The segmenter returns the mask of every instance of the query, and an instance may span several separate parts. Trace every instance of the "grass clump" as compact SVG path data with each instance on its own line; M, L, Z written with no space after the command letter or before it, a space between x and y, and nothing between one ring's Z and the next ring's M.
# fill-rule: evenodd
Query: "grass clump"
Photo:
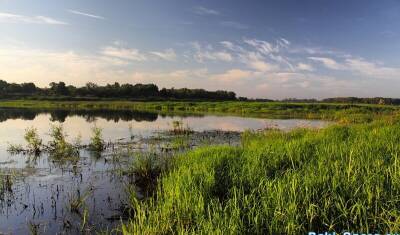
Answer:
M50 135L52 139L48 144L49 152L51 156L57 159L61 159L65 158L76 157L79 155L79 150L72 144L68 142L67 143L66 137L67 139L67 134L65 133L62 125L52 125L50 131Z
M100 152L104 150L105 146L105 143L102 136L102 129L96 126L92 128L92 134L91 141L89 145L90 149L94 151Z
M25 148L22 145L18 144L11 144L10 143L6 150L12 154L24 153L38 155L42 152L43 148L42 140L39 135L37 129L33 127L28 127L30 128L25 129L24 140L25 140L27 144Z
M190 142L188 138L184 137L176 137L172 139L170 144L171 146L171 148L176 149L185 149L190 147Z
M26 151L22 145L20 144L9 144L7 148L7 151L12 154L17 154L23 152L25 152Z
M25 133L24 138L27 143L27 147L29 151L30 152L36 154L36 155L41 153L42 149L42 140L39 135L36 128L32 127L25 129Z
M175 135L180 135L189 134L193 132L187 125L185 128L183 121L175 120L172 123L172 129L173 130L169 131Z
M167 169L167 161L166 156L162 156L155 153L150 152L148 153L141 153L136 155L131 167L128 169L128 173L134 177L134 183L138 188L144 195L148 196L153 194L156 188L158 179L163 170Z
M192 233L215 234L302 234L312 231L364 231L370 233L387 233L399 231L400 227L399 213L400 177L400 125L398 121L375 121L370 124L344 125L336 125L320 130L297 129L288 133L274 130L260 133L246 133L243 138L242 147L208 147L195 150L176 158L169 173L161 175L155 197L145 201L131 201L135 216L123 225L121 229L125 234L162 234L166 233L181 234Z

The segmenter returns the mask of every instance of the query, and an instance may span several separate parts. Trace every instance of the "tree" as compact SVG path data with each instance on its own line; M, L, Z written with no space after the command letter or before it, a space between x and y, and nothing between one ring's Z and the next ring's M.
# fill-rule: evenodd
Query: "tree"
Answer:
M65 83L63 82L61 82L57 83L53 82L48 85L50 85L50 89L54 95L62 95L64 96L69 94L68 88L67 88Z

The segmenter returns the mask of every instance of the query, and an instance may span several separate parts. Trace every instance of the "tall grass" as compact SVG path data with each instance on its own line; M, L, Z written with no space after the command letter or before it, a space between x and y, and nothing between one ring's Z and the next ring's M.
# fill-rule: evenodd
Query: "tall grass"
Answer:
M337 125L321 130L298 129L287 133L273 130L262 133L244 133L242 147L233 147L223 146L202 148L177 157L174 161L172 170L160 177L156 196L145 201L138 201L133 197L131 204L134 209L134 217L120 228L126 234L184 234L188 233L219 234L300 234L310 231L360 231L368 233L400 232L400 123L394 120L376 121L370 124L346 125Z

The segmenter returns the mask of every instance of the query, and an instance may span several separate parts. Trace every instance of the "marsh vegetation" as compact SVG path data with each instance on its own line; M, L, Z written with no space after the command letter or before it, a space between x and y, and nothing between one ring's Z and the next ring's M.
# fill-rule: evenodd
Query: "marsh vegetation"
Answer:
M350 230L375 231L395 231L400 228L397 218L397 199L400 189L397 175L400 133L400 117L396 108L388 106L344 106L320 106L312 112L339 121L326 127L318 121L292 120L259 121L259 119L217 116L175 117L161 116L151 129L146 122L127 120L120 126L115 122L89 118L78 128L71 128L70 117L65 118L65 124L54 123L46 129L30 123L19 136L25 141L9 145L10 156L1 168L0 194L2 215L12 206L25 215L32 216L28 224L24 221L26 230L12 230L20 231L62 231L70 233L99 232L146 234L163 233L199 233L298 234L313 230L336 231ZM272 110L271 105L258 110L258 104L241 106L242 115ZM214 109L227 110L239 107L239 103L215 104ZM20 164L24 166L18 173L12 172L10 167ZM220 131L213 128L219 119L223 120ZM7 218L8 225L3 230L17 224ZM18 219L17 213L11 212L8 218ZM302 106L305 114L312 107ZM25 159L24 163L14 163L20 159ZM54 220L56 225L50 225L49 220ZM45 205L44 201L50 201L52 205ZM75 131L85 131L83 136ZM299 107L293 105L293 113ZM203 103L202 108L211 104ZM138 129L145 124L145 129ZM243 129L236 128L243 124Z
M7 233L30 233L47 234L60 232L69 233L118 232L121 220L125 221L134 216L130 202L133 197L140 201L155 196L159 178L164 172L168 172L175 155L210 143L236 145L240 143L240 132L225 130L214 130L212 126L202 124L205 117L199 116L180 117L158 116L154 119L143 119L133 116L123 122L114 110L115 118L107 119L101 111L97 117L92 111L86 114L82 110L77 114L72 112L62 122L53 120L53 113L40 113L30 119L12 117L0 123L0 136L8 145L0 145L1 192L0 215L0 231ZM225 124L238 121L245 122L242 127L247 129L246 118L207 117L215 120L211 123L217 125L222 119ZM247 121L261 127L265 121L253 119ZM127 111L121 111L121 116L126 118ZM11 125L15 130L12 132L7 132ZM25 115L23 111L17 111L18 115ZM3 114L7 117L7 109ZM71 127L78 125L79 129ZM13 108L12 113L17 113ZM145 123L145 129L141 128Z
M376 121L369 124L343 125L335 125L322 130L299 129L288 132L273 130L265 132L246 132L242 137L241 147L218 146L214 147L205 147L177 156L168 173L161 176L155 199L142 202L132 201L135 216L121 227L125 234L182 233L211 233L225 234L229 233L250 234L301 234L310 231L379 231L394 232L399 230L400 224L398 217L399 208L397 199L400 192L399 176L400 134L399 118Z

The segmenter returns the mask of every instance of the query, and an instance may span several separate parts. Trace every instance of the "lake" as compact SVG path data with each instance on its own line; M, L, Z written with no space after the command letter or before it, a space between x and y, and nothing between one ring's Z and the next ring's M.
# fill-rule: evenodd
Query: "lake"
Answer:
M317 120L285 119L269 119L208 115L168 115L149 112L104 110L41 110L19 109L0 109L0 174L12 176L12 185L10 189L0 191L0 233L25 234L36 230L43 234L53 234L57 233L74 234L105 230L110 231L120 223L120 218L125 218L125 211L128 201L126 190L134 184L131 177L127 177L121 170L129 166L137 154L149 152L161 153L167 139L160 138L171 128L174 121L178 121L195 132L189 138L191 148L205 144L225 144L236 145L240 143L240 132L247 130L256 130L268 128L276 128L286 131L298 127L322 128L329 123ZM112 146L100 155L87 150L81 150L77 161L60 161L50 158L46 153L36 156L21 153L11 154L7 152L9 144L25 144L23 136L27 127L35 127L45 143L50 140L49 131L52 125L61 125L68 135L67 140L72 141L79 136L83 144L89 144L93 126L101 128L104 140ZM80 198L82 203L79 213L71 212L71 204ZM139 199L146 196L140 188L136 188ZM128 150L119 146L130 146ZM116 158L116 152L122 157Z

